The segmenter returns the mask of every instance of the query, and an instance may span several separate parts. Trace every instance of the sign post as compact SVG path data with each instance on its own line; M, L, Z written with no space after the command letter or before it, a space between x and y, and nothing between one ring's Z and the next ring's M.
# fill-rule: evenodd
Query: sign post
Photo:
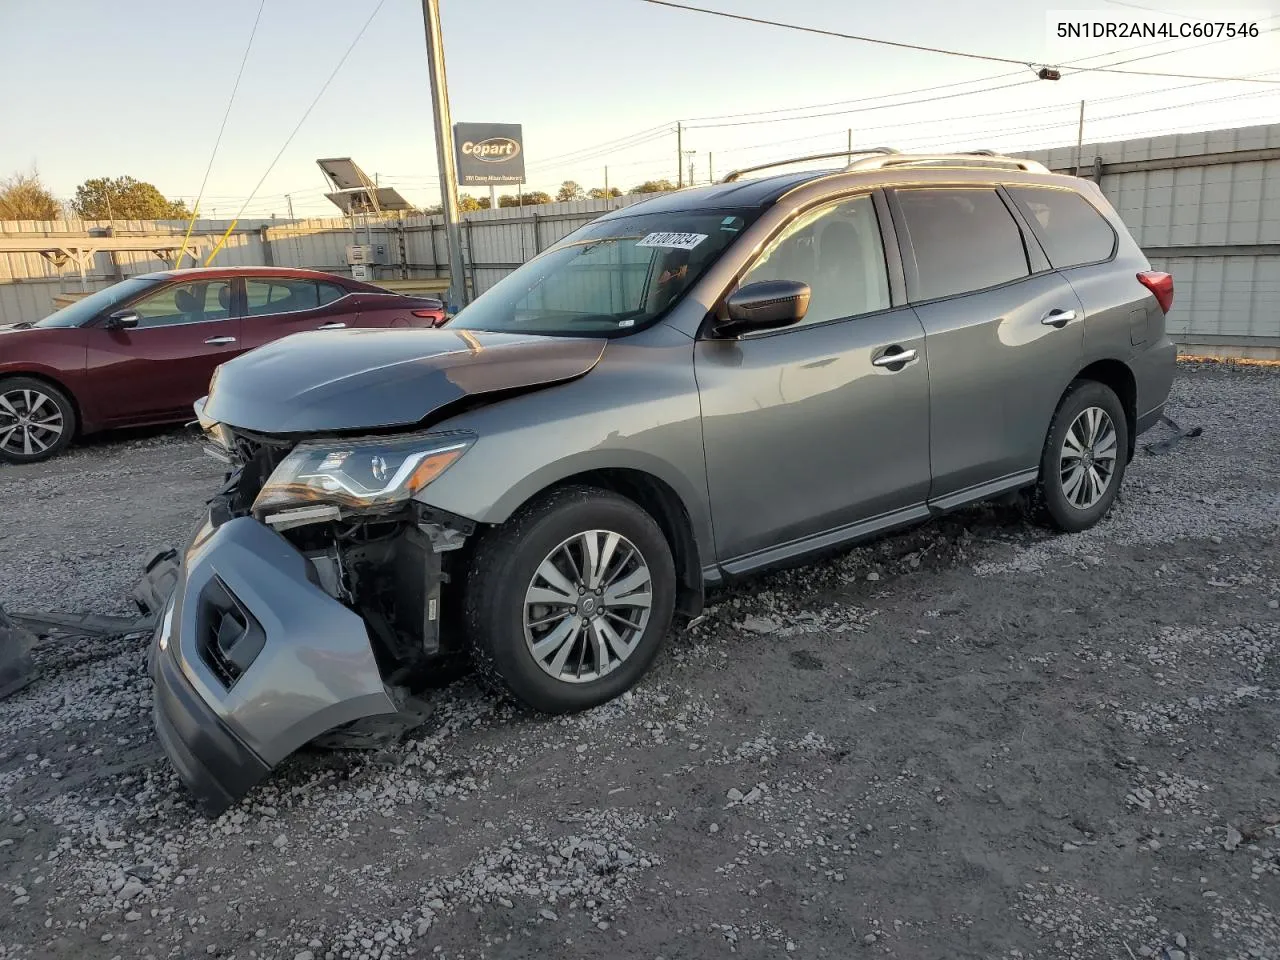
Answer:
M450 281L447 309L452 313L468 302L463 266L457 197L457 182L443 47L437 0L422 0L428 60L431 73L432 102L443 216L447 243Z

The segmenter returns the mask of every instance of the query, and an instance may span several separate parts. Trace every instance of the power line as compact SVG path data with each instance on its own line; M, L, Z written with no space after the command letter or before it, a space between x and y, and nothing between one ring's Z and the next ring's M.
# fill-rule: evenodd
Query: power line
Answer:
M1006 128L993 131L988 128L976 129L971 132L954 132L942 137L909 138L902 140L895 137L888 138L900 146L927 145L977 139L1008 134L1015 135L1072 126L1076 123L1075 118L1057 123ZM1280 91L1268 90L1146 108L1123 113L1090 118L1093 123L1190 107L1197 107L1262 97L1277 96ZM992 113L984 113L952 118L922 120L860 129L862 133L945 122L958 123L987 119L991 117L1031 113L1045 113L1077 108L1074 103L1044 108L1038 107ZM787 144L821 139L845 134L844 129L811 136L714 150L717 154L749 151ZM1104 98L1090 102L1096 105L1172 93L1198 86L1211 85L1214 80L1201 83L1188 84L1166 91L1147 91ZM615 166L641 166L666 167L670 159L654 157L625 164L610 164L611 168ZM1276 74L1280 71L1270 70L1257 75Z
M665 124L660 127L641 132L631 136L581 149L570 153L542 159L529 164L529 168L543 168L574 163L645 144L670 135L674 128Z
M765 114L784 113L866 103L893 98L932 92L1023 75L1023 70L965 81L955 81L916 89L847 100L799 106L690 118L686 120L686 124L707 120L734 119L761 116ZM1205 43L1116 61L1105 66L1112 67L1186 52L1226 42L1226 39L1215 39ZM1150 43L1119 50L1087 56L1067 63L1062 66L1074 66L1084 61L1110 57L1172 42L1168 40L1157 40ZM1040 83L1037 78L1024 80L1009 86L1028 86ZM1265 19L1272 20L1280 18L1278 14ZM1262 32L1267 33L1276 32L1273 28Z
M386 1L380 0L366 20L293 129L242 206L241 211L248 205L281 157L350 55ZM230 233L230 229L211 253L205 265L210 264L221 247L222 243Z
M176 266L180 266L186 253L186 241L189 237L199 212L199 204L203 196L229 117L265 5L265 0L260 0L259 8L253 22L247 43L234 81L233 86L198 193L193 203L191 218L183 245L176 262Z
M203 196L229 117L262 15L266 0L260 0L260 2L239 67L233 86L204 175L195 203L197 207L200 200Z
M947 122L964 121L1032 113L1047 113L1066 110L1078 110L1078 102L1055 105L1037 106L969 115L957 118L932 118L857 128L860 134ZM1167 95L1199 87L1212 85L1218 81L1200 81L1163 90L1144 91L1088 100L1091 106L1147 97ZM744 152L772 146L816 140L835 135L846 135L844 129L815 135L741 147L718 148L715 152L720 153ZM1257 76L1272 75L1280 71L1268 70L1252 75ZM1199 106L1200 100L1189 104L1178 104L1174 106ZM1260 95L1272 95L1277 91L1265 90ZM1152 110L1163 110L1171 107L1153 107ZM1260 94L1243 94L1239 96L1255 96Z
M685 11L701 13L724 18L813 34L898 48L968 59L1033 67L1031 62L1014 58L1000 57L883 39L782 22L678 3L667 0L640 0L647 3ZM1280 83L1280 80L1250 80L1241 78L1158 72L1118 70L1112 67L1076 67L1074 72L1101 72L1130 75L1188 79L1265 83Z

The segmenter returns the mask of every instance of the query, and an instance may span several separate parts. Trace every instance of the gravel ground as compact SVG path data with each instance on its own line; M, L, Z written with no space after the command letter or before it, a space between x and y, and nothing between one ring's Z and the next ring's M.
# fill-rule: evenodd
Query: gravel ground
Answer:
M143 652L135 642L73 642L39 649L44 678L0 707L0 957L222 957L295 959L401 957L685 957L1280 958L1280 377L1273 370L1184 367L1169 412L1205 432L1158 458L1139 452L1114 515L1086 535L1050 538L1005 509L978 508L809 566L756 579L715 597L705 625L673 639L650 678L625 698L578 716L548 720L495 700L464 679L438 693L430 722L401 745L376 753L314 751L296 757L237 808L210 823L195 813L153 741ZM147 552L184 537L219 473L187 438L170 433L99 442L45 466L0 471L0 596L10 608L120 610Z

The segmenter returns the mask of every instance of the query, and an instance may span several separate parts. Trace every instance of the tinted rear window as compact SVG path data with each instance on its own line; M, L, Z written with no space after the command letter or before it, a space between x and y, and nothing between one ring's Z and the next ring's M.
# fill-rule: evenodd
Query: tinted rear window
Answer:
M1053 267L1060 268L1107 260L1112 256L1116 240L1114 230L1098 210L1082 196L1070 190L1011 186L1006 189L1037 234Z
M897 193L915 259L918 284L913 299L927 300L981 289L1028 276L1029 268L1021 233L1016 221L994 188L947 188L943 189L904 189Z

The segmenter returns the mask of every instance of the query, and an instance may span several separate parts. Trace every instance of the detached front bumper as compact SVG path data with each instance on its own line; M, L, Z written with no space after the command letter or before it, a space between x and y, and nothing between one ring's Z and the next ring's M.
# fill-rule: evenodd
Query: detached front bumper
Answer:
M206 524L186 552L172 602L161 619L150 656L154 687L153 715L158 738L171 763L208 815L215 816L240 798L290 754L323 733L362 717L397 713L395 701L383 682L363 619L320 588L312 564L277 533L247 516L229 521L215 529Z

